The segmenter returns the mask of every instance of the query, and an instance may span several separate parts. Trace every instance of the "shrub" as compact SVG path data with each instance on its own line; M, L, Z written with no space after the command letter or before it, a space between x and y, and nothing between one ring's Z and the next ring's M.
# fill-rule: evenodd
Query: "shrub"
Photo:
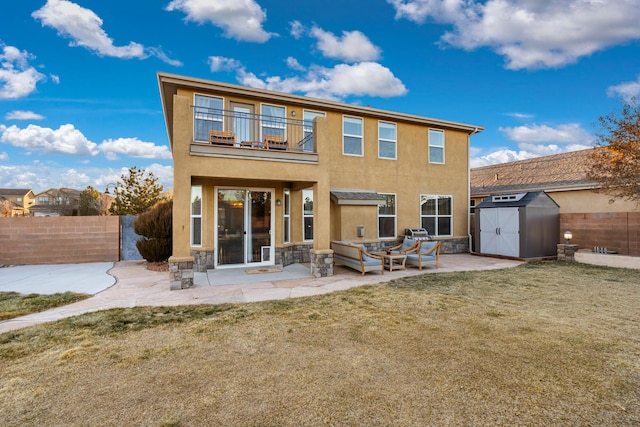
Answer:
M157 204L150 210L139 215L134 222L134 231L139 235L143 237L135 243L138 250L143 258L149 262L157 262L166 261L171 256L172 246L172 201L165 201Z

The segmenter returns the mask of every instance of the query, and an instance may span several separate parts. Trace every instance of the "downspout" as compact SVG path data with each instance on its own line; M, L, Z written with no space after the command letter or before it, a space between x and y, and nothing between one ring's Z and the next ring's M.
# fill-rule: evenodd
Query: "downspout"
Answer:
M470 228L470 212L468 212L467 219L467 227L469 243L469 250L471 254L476 254L473 249L473 239ZM470 190L471 186L470 165L470 160L468 160L468 203L470 202ZM470 147L470 137L479 132L479 128L477 127L468 135L468 147Z

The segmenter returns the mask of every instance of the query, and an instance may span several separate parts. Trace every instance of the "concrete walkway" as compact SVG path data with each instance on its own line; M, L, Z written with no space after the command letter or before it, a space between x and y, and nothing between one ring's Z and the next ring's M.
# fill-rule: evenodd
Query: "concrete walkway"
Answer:
M241 303L270 300L293 298L318 295L365 285L379 283L402 277L446 272L497 269L513 267L523 263L519 261L476 256L465 254L441 255L438 270L431 267L421 270L411 267L406 270L385 271L384 275L376 273L368 273L363 276L354 270L336 266L333 277L315 278L308 276L308 270L299 265L287 267L283 272L256 274L248 274L244 271L235 271L236 275L224 270L202 273L195 278L195 286L189 289L171 291L169 287L169 274L165 272L156 272L147 270L145 261L134 261L118 262L107 272L117 280L114 285L85 300L42 312L0 322L0 333L100 310L141 306L167 306L199 304ZM235 277L235 284L228 284ZM90 282L93 278L82 278ZM68 281L71 285L75 279Z

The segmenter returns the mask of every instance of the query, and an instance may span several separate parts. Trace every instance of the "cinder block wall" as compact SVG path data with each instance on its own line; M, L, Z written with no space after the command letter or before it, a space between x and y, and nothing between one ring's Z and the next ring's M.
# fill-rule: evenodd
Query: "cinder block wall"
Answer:
M101 262L114 262L119 260L120 236L120 222L118 216L79 216L77 217L14 217L0 218L0 264L9 265L51 264L66 263Z
M605 247L610 250L617 250L621 255L640 256L640 212L629 212L627 213L568 213L560 214L560 235L559 242L564 242L563 234L567 230L571 230L573 237L571 243L578 245L580 249L593 249L594 246Z

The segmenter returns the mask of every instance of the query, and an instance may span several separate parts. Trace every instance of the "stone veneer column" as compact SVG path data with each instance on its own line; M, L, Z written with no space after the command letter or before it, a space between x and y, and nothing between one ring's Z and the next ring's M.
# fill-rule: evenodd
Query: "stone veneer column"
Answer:
M193 286L194 274L194 257L169 257L170 290L186 289Z
M329 249L325 250L320 250L310 249L310 258L311 274L316 278L333 276L333 250Z
M575 261L575 253L578 249L578 245L566 244L557 244L557 259L571 262Z

